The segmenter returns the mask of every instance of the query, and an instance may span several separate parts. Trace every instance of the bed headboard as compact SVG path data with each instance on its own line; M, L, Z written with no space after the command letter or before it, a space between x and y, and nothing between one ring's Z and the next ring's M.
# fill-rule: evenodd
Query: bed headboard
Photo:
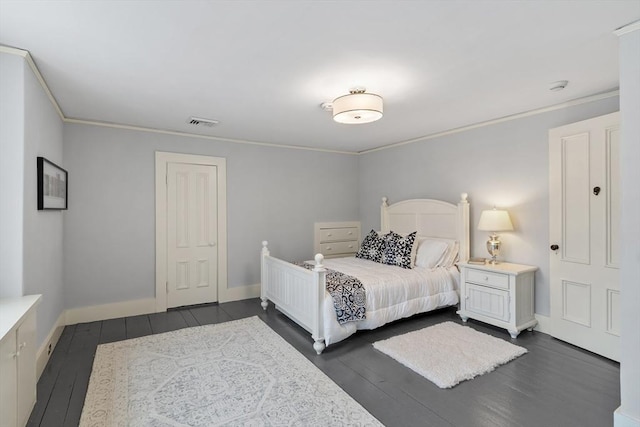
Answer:
M469 204L467 200L467 193L461 193L461 199L457 205L439 200L427 199L415 199L407 200L388 205L386 196L382 198L381 215L381 232L386 233L392 230L398 233L410 233L417 230L417 236L423 236L456 239L460 243L459 256L461 262L466 262L469 257L470 246L469 231Z

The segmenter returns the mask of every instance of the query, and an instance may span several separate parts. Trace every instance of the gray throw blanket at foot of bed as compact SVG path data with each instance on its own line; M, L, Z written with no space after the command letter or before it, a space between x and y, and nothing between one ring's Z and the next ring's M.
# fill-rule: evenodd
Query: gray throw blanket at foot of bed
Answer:
M356 278L334 270L326 269L326 287L332 298L336 313L337 321L341 324L352 321L362 320L366 319L366 310L365 306L366 298L366 292L364 287L360 281ZM309 270L313 270L315 265L304 262L295 263Z

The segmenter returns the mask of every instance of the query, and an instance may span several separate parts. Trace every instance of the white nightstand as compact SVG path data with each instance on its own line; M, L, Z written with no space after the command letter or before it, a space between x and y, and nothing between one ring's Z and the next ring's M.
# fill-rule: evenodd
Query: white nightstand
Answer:
M457 312L464 322L471 318L507 329L512 338L516 338L521 331L525 329L532 330L537 323L534 314L534 274L538 267L501 262L495 265L489 264L479 265L462 263L458 264L461 272L460 308Z

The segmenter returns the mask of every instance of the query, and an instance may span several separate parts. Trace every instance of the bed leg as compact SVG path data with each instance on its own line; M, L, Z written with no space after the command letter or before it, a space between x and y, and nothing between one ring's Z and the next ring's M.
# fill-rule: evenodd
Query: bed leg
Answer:
M266 297L261 297L261 305L263 309L264 310L266 311L268 306L268 302Z
M316 340L313 345L313 347L317 354L320 355L325 348L326 347L324 341L325 340Z

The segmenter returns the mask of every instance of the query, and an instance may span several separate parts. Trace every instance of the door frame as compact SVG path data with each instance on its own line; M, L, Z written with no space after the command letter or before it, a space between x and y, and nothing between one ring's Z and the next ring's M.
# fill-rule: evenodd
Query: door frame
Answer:
M155 290L156 312L163 312L167 310L167 273L168 269L167 260L167 243L168 239L167 224L167 172L169 163L184 163L217 166L217 187L218 209L217 215L218 231L217 243L218 248L217 265L218 276L217 281L218 301L226 299L227 285L227 208L226 185L226 158L156 151L155 156L155 185L156 199L155 210L156 244L156 283Z

